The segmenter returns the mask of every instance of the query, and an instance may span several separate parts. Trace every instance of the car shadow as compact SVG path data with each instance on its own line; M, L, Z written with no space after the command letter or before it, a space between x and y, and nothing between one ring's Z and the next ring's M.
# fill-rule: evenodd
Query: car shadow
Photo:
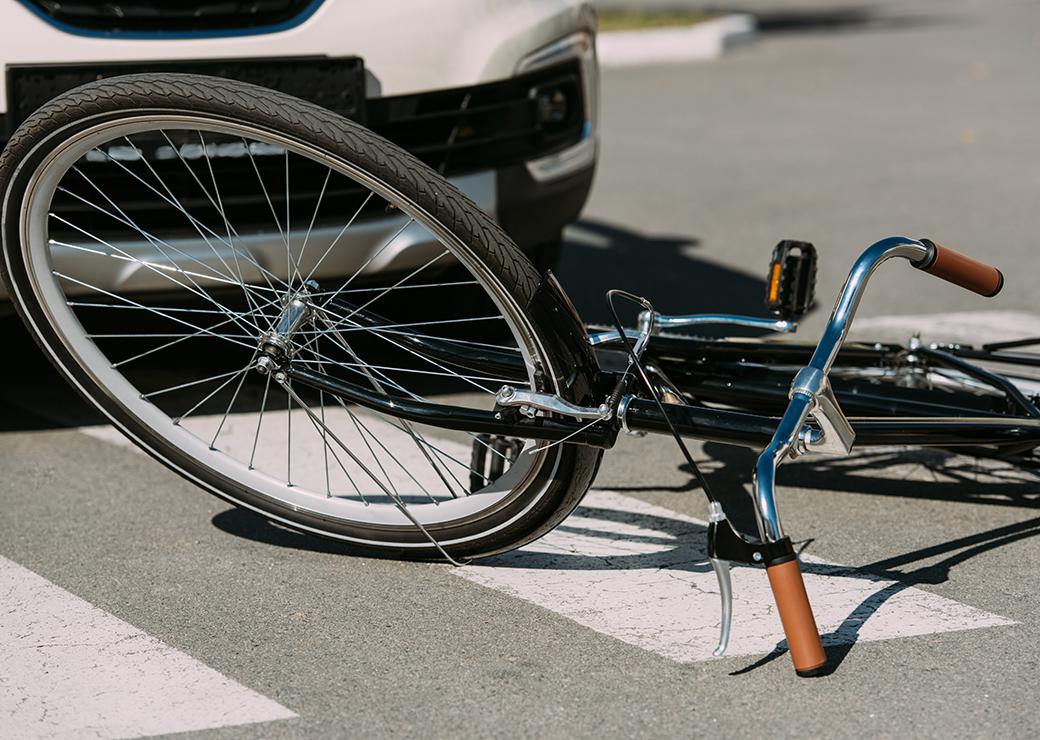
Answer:
M754 12L757 32L765 34L849 33L854 32L900 30L911 30L943 23L951 23L950 18L912 11L904 8L882 9L874 5L844 5L840 7L796 7L756 8ZM739 0L731 11L740 10Z
M737 313L764 316L765 280L721 265L700 253L701 239L691 235L643 233L620 225L593 219L582 219L566 230L557 276L585 323L608 324L611 320L605 297L607 289L622 289L649 298L657 311L664 313ZM761 268L764 276L771 252L763 248ZM762 333L751 329L738 332L742 336L756 336ZM708 334L698 326L698 334ZM623 321L632 318L622 314Z

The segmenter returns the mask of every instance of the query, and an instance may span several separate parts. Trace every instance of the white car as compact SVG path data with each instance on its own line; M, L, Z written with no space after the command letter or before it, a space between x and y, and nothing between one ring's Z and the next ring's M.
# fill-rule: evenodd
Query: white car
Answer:
M130 72L163 71L195 72L241 79L305 98L360 121L442 172L499 222L536 263L547 268L555 262L562 228L577 217L590 188L597 155L595 13L580 0L415 0L392 3L376 0L73 0L20 0L0 3L0 148L21 121L53 96L91 80ZM238 230L258 259L275 240L259 192L228 198ZM176 160L200 156L187 145L176 152L161 146L147 152L113 145L95 164L102 179L105 161L143 157L161 173ZM382 273L400 272L414 265L425 245L404 242L365 269ZM231 180L251 160L239 146L204 153ZM111 289L158 290L147 270L126 273ZM382 229L374 222L354 245L353 256L338 269L347 273ZM294 198L315 197L323 182L293 182ZM133 193L115 193L133 219ZM315 234L335 226L316 224ZM136 245L123 242L119 247L132 252ZM140 209L155 209L144 199ZM181 247L190 250L190 234Z

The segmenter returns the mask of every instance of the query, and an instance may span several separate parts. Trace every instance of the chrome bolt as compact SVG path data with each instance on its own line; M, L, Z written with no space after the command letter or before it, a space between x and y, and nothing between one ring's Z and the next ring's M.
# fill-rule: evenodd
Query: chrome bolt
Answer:
M763 555L759 552L757 551L753 553L752 557L755 562L761 562L763 559Z

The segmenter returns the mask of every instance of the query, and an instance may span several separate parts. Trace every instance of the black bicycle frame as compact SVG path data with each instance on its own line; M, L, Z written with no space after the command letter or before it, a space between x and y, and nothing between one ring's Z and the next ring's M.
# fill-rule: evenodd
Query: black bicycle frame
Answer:
M858 446L901 445L944 447L993 447L1003 450L1040 446L1040 419L1028 409L1034 405L1019 393L1010 395L1003 379L974 366L969 366L1009 399L1009 408L1002 415L982 404L977 407L954 407L929 401L923 391L886 387L885 393L865 394L857 388L835 390L843 408L869 417L850 416ZM285 372L295 382L388 415L445 429L556 442L560 440L603 448L612 447L621 428L632 433L669 433L667 421L654 401L636 396L623 406L615 420L592 423L544 416L529 418L509 407L486 411L383 395L364 387L288 363ZM789 368L806 362L816 346L808 344L756 342L723 342L677 336L655 336L647 357L649 367L659 367L684 392L704 402L739 405L753 400L755 405L779 411L786 405L792 372ZM665 411L679 433L689 438L760 448L769 442L780 419L775 415L686 403L665 403ZM838 362L842 367L884 367L908 351L901 346L887 345L850 345L841 351ZM454 362L475 370L502 370L502 357L487 358L479 353L467 357L452 346ZM950 366L947 353L930 350L926 353L935 365ZM598 385L612 386L614 375L604 372ZM441 354L436 346L422 346L428 352ZM1000 402L994 397L983 397L982 402ZM965 370L960 360L954 366Z

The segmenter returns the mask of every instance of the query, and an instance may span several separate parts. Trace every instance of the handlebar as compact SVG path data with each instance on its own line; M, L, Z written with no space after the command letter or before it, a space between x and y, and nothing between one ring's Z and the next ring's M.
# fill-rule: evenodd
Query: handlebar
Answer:
M754 473L755 509L760 535L764 541L775 543L784 539L775 497L776 468L796 449L807 418L811 415L824 432L823 443L833 451L848 453L854 440L851 428L831 394L827 376L843 344L866 284L872 274L883 262L896 257L907 259L916 267L957 285L987 297L995 296L1003 287L1003 277L999 270L964 256L926 239L916 240L895 236L877 242L866 249L856 261L843 288L819 343L807 367L797 374L790 390L790 402L769 444L759 456ZM797 559L793 557L786 562L767 563L767 572L796 670L801 676L819 675L826 670L826 658L805 589ZM842 428L848 428L848 434L839 433Z
M911 262L915 267L961 287L986 297L994 297L1002 290L1004 278L1000 270L995 267L982 263L927 239L919 239L920 243L927 247L928 253L922 260Z

